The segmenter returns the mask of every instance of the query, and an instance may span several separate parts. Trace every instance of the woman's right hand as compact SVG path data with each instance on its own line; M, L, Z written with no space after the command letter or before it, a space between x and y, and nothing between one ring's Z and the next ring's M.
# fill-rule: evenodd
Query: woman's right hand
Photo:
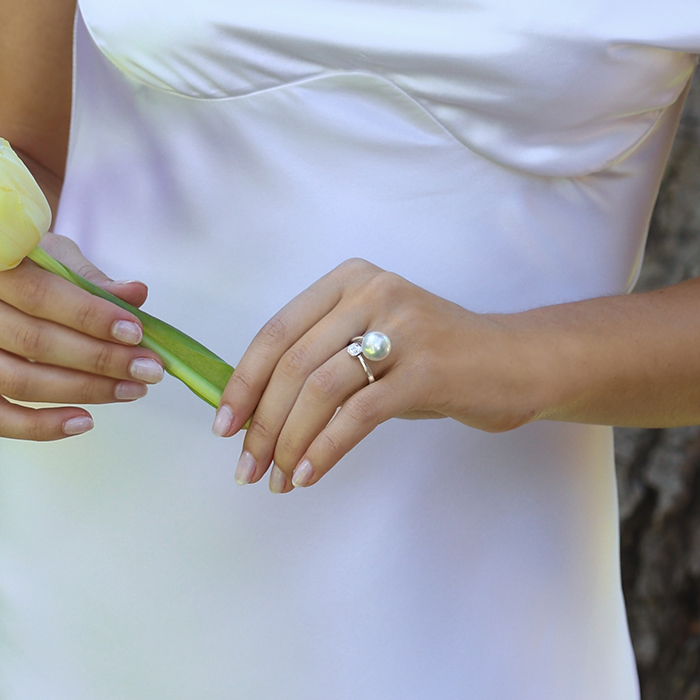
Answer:
M0 272L0 437L40 441L55 440L84 433L93 427L92 418L86 410L75 407L32 408L12 403L9 399L26 402L97 404L131 401L147 394L146 384L158 383L163 377L162 363L155 353L137 346L142 338L142 326L135 316L111 303L94 296L25 259L15 270ZM147 287L139 282L113 282L84 258L75 244L67 238L48 233L41 245L53 256L75 272L135 306L141 306L147 295Z

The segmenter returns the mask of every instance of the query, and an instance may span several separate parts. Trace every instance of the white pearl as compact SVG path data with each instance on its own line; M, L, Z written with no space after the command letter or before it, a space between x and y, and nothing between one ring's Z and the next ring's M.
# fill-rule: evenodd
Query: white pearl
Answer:
M362 353L368 360L375 361L379 361L385 359L389 354L391 350L391 342L387 335L380 332L373 331L364 335L362 342Z

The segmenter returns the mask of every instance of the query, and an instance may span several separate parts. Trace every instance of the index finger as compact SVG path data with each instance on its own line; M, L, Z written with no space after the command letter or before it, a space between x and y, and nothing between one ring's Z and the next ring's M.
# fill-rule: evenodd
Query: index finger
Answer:
M0 273L0 300L33 317L54 322L98 339L119 342L126 345L138 345L144 336L140 321L134 315L110 302L95 296L50 272L45 271L26 259L17 268Z

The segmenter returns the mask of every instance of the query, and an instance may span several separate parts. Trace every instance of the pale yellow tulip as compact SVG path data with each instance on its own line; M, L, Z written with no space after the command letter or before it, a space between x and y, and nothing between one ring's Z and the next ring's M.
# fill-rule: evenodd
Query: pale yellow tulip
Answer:
M14 268L36 247L51 225L51 210L46 198L30 172L5 139L0 138L0 271Z

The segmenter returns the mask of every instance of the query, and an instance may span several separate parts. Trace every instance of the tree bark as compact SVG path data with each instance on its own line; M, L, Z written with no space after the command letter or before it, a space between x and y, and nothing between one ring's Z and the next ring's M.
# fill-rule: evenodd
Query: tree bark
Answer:
M658 430L616 429L616 454L620 506L622 576L628 616L642 687L642 700L700 700L700 426ZM700 275L700 79L698 75L690 93L653 216L643 270L637 287L638 291L654 289Z

